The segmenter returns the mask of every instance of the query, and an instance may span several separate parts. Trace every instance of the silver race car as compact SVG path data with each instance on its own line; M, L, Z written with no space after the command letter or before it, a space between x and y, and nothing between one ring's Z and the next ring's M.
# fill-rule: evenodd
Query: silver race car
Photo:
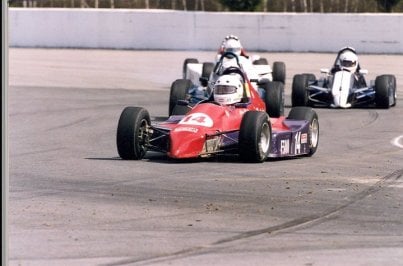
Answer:
M292 106L310 106L339 108L362 107L367 107L388 108L396 105L396 79L394 75L381 75L376 77L375 81L371 80L369 85L363 76L369 72L359 66L356 51L350 47L345 47L339 51L335 61L331 69L321 69L322 77L317 80L314 74L298 74L294 76L292 86Z

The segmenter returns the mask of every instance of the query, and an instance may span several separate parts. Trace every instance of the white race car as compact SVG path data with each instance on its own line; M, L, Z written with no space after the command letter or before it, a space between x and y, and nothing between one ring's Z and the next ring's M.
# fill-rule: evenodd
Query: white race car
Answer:
M248 62L241 63L241 59L247 60L231 52L227 52L222 54L216 63L198 63L197 59L188 58L184 61L183 68L183 72L184 78L175 80L171 85L169 107L169 114L172 115L175 107L175 114L182 114L187 111L176 108L179 100L186 100L191 106L209 98L211 91L218 76L222 75L225 70L234 67L238 67L243 69L251 82L253 88L258 91L261 98L267 102L267 112L270 117L278 117L284 114L284 91L285 69L285 64L281 62L276 62L277 76L272 74L270 65L266 64L267 60L262 58L255 60L255 65ZM277 81L278 77L281 81ZM273 76L275 79L273 82Z
M254 55L252 56L245 56L251 63L252 67L249 71L254 73L247 73L252 77L256 77L260 79L264 78L270 81L277 81L285 83L286 73L286 68L284 62L273 62L273 68L271 67L266 58L261 57L258 55ZM209 78L212 71L213 71L214 67L219 60L222 54L218 54L216 62L205 62L201 63L195 58L188 58L184 60L183 67L183 79L187 79L191 80L193 84L198 85L206 86L206 81L200 81L200 78Z
M294 76L292 86L292 106L311 106L341 108L360 107L369 107L388 108L396 105L396 79L394 75L381 75L376 77L375 81L371 80L368 85L364 76L368 71L360 68L355 50L350 47L345 47L339 51L332 69L321 69L322 77L317 80L314 74L299 74Z

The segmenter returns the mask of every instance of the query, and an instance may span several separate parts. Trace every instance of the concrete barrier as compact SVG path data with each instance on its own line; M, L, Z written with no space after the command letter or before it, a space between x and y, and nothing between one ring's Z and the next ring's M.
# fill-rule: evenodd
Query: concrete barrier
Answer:
M247 50L275 52L334 52L345 46L353 46L361 53L378 53L403 54L403 14L348 14L284 13L244 13L192 12L188 11L113 9L73 9L9 8L9 42L11 47L86 48L125 49L200 50L216 50L224 36L231 34L238 35Z

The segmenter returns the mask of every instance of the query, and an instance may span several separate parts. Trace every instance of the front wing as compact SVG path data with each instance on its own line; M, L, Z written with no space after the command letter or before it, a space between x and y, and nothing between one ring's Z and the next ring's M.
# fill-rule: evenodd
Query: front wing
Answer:
M331 106L334 102L331 88L316 86L318 85L309 85L307 89L308 93L308 100L310 105L325 107ZM374 105L375 101L375 90L370 87L365 87L361 88L353 88L350 90L350 94L348 98L348 102L354 107L361 107L365 106L368 107Z

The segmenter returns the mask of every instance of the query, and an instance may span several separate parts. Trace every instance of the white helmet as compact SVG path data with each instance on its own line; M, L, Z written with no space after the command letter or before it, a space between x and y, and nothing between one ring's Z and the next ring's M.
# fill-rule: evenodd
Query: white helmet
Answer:
M214 100L219 103L224 105L228 105L240 102L243 97L243 85L240 76L237 74L230 74L224 75L219 77L215 83L213 92Z
M358 64L358 58L356 54L354 52L350 51L346 51L342 53L339 58L340 67L343 69L345 69L351 72L355 72L357 70Z
M231 52L237 55L238 56L240 56L242 51L242 46L238 38L230 38L227 40L225 40L224 47L224 52Z

